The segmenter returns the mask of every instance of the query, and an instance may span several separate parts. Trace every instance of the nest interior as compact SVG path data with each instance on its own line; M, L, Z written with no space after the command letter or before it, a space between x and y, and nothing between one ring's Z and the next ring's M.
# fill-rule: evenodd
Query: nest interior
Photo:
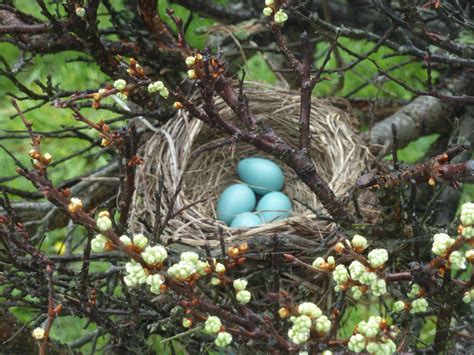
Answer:
M274 158L256 150L253 146L239 142L233 147L226 146L215 149L205 150L224 140L225 134L207 126L196 119L191 118L185 110L180 110L172 120L153 134L142 147L140 153L145 162L137 173L136 190L133 203L131 229L135 232L142 232L144 228L140 221L146 220L153 226L156 207L155 199L161 173L164 178L164 188L161 199L161 215L166 215L182 175L182 187L176 197L172 214L176 214L164 231L163 236L191 246L201 246L207 241L214 246L218 244L217 228L222 227L227 241L234 242L277 233L287 233L292 235L291 242L302 247L315 246L321 238L331 230L330 223L315 218L314 210L323 210L315 194L300 180L292 170ZM220 193L229 185L238 181L236 166L239 160L251 156L266 157L275 161L284 170L286 183L283 191L293 200L294 207L292 217L285 221L277 221L247 230L231 229L215 219L216 202ZM328 183L338 196L344 196L365 167L370 155L369 151L357 134L350 109L337 108L331 99L313 99L311 114L311 154L319 173ZM267 125L279 132L282 137L297 146L298 142L299 93L253 83L246 91L252 111ZM235 115L222 100L217 100L216 104L224 119L236 120ZM204 148L204 153L195 154Z

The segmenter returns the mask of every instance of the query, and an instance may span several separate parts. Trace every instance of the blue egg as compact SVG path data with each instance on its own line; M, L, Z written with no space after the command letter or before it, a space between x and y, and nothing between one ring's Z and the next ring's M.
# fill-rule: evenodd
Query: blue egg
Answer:
M282 190L285 181L283 172L280 167L271 160L255 157L251 158L247 158L240 161L237 166L237 171L240 178L243 182L247 184L259 195L264 195L269 192Z
M257 226L262 224L262 221L258 215L250 212L245 212L236 216L233 220L230 225L233 228L249 228Z
M283 220L288 218L291 212L292 208L292 204L290 200L284 193L278 192L270 192L262 197L259 202L256 208L264 222L271 222L277 220Z
M225 189L220 196L217 203L217 218L229 225L238 214L245 212L251 212L255 208L256 202L256 197L254 191L244 184L233 184Z

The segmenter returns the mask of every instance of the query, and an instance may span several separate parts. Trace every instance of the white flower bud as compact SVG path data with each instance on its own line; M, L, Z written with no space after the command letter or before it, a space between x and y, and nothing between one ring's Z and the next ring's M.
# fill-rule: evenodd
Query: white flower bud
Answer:
M146 282L150 287L150 292L154 293L155 294L160 294L161 292L161 286L164 282L164 280L162 276L158 274L152 274L154 275L150 275L146 278Z
M333 352L329 350L324 350L321 355L333 355Z
M81 18L85 16L86 12L84 8L82 7L77 7L75 10L76 15Z
M438 233L433 236L433 240L434 240L433 244L432 249L433 254L438 255L443 255L447 250L454 242L454 239L450 238L447 234L442 233Z
M461 206L460 220L463 226L465 227L470 226L474 224L474 203L466 203Z
M185 62L188 67L192 67L196 62L196 58L193 56L188 56L185 60Z
M227 332L219 332L214 342L216 346L222 348L222 347L226 347L232 342L232 338L233 339L231 334Z
M96 222L97 228L101 231L106 231L112 228L112 223L111 219L107 216L104 215L99 217Z
M377 282L377 275L373 272L366 272L368 271L364 272L360 278L360 282L365 285L370 286Z
M241 291L246 289L248 282L247 280L243 279L235 279L233 283L234 289L237 291Z
M348 346L349 350L354 351L352 352L358 353L362 352L365 348L365 339L363 335L359 334L354 334L356 335L351 336L349 340Z
M386 284L385 280L381 279L380 279L375 282L371 284L371 291L374 296L378 297L383 295L387 292L386 288Z
M394 303L392 307L393 312L397 313L402 312L405 308L405 302L404 302L400 300Z
M128 274L124 277L124 280L125 284L129 287L135 287L146 282L147 280L147 274L145 270L140 264L134 261L130 261L132 262L128 262L125 266Z
M322 257L318 257L313 261L312 266L316 268L320 268L325 261L324 260Z
M454 251L450 254L449 259L449 260L451 264L451 268L454 269L465 269L466 267L466 259L461 252L457 251Z
M216 277L212 277L211 280L211 285L216 286L220 285L221 284L221 280L220 279Z
M166 259L168 255L166 250L163 246L159 245L152 246L154 247L147 246L141 254L142 257L145 262L150 265L161 263Z
M335 265L335 260L333 256L329 256L328 258L327 256L327 263L332 266Z
M410 291L407 295L410 298L417 298L420 293L421 289L419 285L415 283L416 284L413 284Z
M225 266L221 263L217 263L215 266L215 271L220 274L223 274L226 270Z
M343 265L337 265L337 266L333 272L333 274L332 272L333 278L338 285L344 284L349 279L349 275L345 266Z
M246 304L250 302L251 298L251 294L249 291L245 290L242 290L237 292L236 297L237 301L242 304Z
M188 69L187 75L188 73L188 78L192 80L196 79L196 74L195 70L191 69L189 71Z
M119 238L122 243L126 246L130 245L132 243L131 239L127 236L125 235L123 235Z
M294 324L293 328L296 329L310 328L312 323L311 324L311 320L308 316L304 315L301 315L297 317L291 317L290 320Z
M351 287L352 296L355 300L359 300L362 296L363 294L359 286L355 286Z
M330 331L332 323L331 322L327 317L323 315L316 320L315 325L316 331L321 334L326 334Z
M72 197L69 202L68 207L69 212L74 213L83 208L83 204L82 200L78 198Z
M190 251L185 252L181 253L180 258L181 261L186 261L196 265L198 263L199 259L199 255L197 253Z
M263 14L268 17L272 15L273 13L273 9L270 7L265 7L263 10Z
M107 238L104 236L100 234L97 234L91 241L91 250L95 253L100 253L104 251L107 243Z
M204 325L204 332L208 334L214 334L219 332L222 326L222 324L219 318L215 316L209 316Z
M312 319L316 319L322 315L322 313L319 307L315 304L311 302L303 302L305 303L301 303L298 307L298 311L301 315L305 315Z
M274 0L265 0L265 6L269 7L274 5Z
M354 262L353 260L349 266L350 275L352 279L356 280L360 280L360 279L366 271L366 269L364 265L358 261L355 260Z
M388 259L388 254L387 250L383 249L375 249L368 253L368 259L370 264L373 268L377 268L383 265Z
M128 97L125 93L119 92L116 94L117 98L118 98L123 101L127 101Z
M159 92L160 96L161 96L166 99L167 97L168 99L169 93L168 87L167 89L166 87L162 89Z
M148 242L148 239L142 234L137 234L133 236L133 244L137 246L138 248L143 249L147 246Z
M35 340L42 340L44 338L45 334L45 330L39 326L32 331L32 335Z
M206 262L198 260L196 264L196 272L201 276L206 276L210 270L210 266L208 262L206 260Z
M362 334L368 337L374 337L379 334L380 330L380 324L382 320L382 318L378 316L371 316L367 322L365 321L361 321L358 325L358 331Z
M472 226L466 226L468 227L464 227L462 231L462 236L466 238L466 239L470 239L474 237L474 227Z
M416 299L412 302L410 312L411 314L422 313L426 312L428 308L428 303L425 298L420 298Z
M115 81L113 85L115 89L120 90L118 91L123 91L125 88L127 84L125 80L121 79L119 79Z
M167 272L170 276L179 280L184 280L188 279L191 275L195 273L196 271L195 265L190 262L186 261L180 261L180 262L171 266L167 271Z
M357 235L357 234L353 236L351 243L354 249L356 249L362 251L366 249L368 244L367 239L360 235Z
M288 20L288 15L281 9L277 11L274 16L274 21L279 24L282 24Z

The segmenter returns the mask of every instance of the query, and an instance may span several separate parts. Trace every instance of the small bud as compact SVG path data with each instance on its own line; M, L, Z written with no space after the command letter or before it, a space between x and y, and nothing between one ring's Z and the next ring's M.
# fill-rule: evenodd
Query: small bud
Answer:
M213 277L211 279L211 285L216 286L220 285L221 284L221 280L219 278Z
M74 197L70 199L70 203L68 205L68 209L70 213L75 213L79 210L83 208L83 201L78 198L74 198Z
M368 253L368 259L371 266L371 267L376 268L383 266L384 264L388 259L388 254L387 250L383 249L375 249Z
M247 252L248 250L248 243L245 242L243 243L238 246L240 253L242 253L242 254Z
M272 15L273 11L274 10L270 7L265 7L263 10L263 14L268 17Z
M104 252L105 249L108 241L106 237L101 234L97 234L91 241L91 250L95 253L99 253Z
M416 299L412 302L410 312L411 314L422 313L426 312L428 308L428 303L425 298L420 298Z
M215 269L216 273L221 274L225 273L226 269L224 265L222 263L218 263L215 265Z
M343 252L345 248L343 244L344 243L338 242L335 246L334 248L335 252L339 254L343 253Z
M238 291L236 297L237 301L242 304L246 304L250 302L251 298L251 294L250 292L246 290L241 290L243 291Z
M283 307L278 310L278 314L280 318L284 319L288 317L289 317L290 313L290 312L287 307Z
M44 338L45 334L45 330L39 326L32 331L32 335L35 340L42 340Z
M239 257L240 252L239 248L235 247L230 247L227 252L227 253L231 258L235 258Z
M214 334L219 332L222 326L222 324L219 318L215 316L209 316L204 325L204 332L208 334Z
M123 235L119 238L122 243L126 246L130 245L132 243L131 239L127 236L125 235Z
M334 266L335 264L335 260L333 256L329 256L327 259L327 263L331 266Z
M173 107L176 109L182 109L184 107L181 102L177 101L175 103L174 101Z
M192 80L196 79L196 74L195 70L191 69L192 70L188 70L187 75L188 73L188 78Z
M185 62L188 67L192 67L196 62L196 58L193 56L188 56L185 60Z
M282 24L288 20L288 15L281 9L277 11L274 16L274 21L279 24Z
M465 257L469 263L474 264L474 249L471 249L467 251L466 250Z
M265 0L265 6L270 7L274 5L274 0Z
M110 218L106 215L100 216L100 214L99 213L99 217L96 222L96 225L99 230L103 232L111 229L112 227L112 222Z
M138 248L143 249L147 246L148 242L148 239L142 234L138 234L134 236L133 237L133 244L135 244Z
M393 312L398 313L402 312L405 308L406 305L405 302L398 300L400 301L395 302L392 307Z
M247 280L241 279L235 279L233 283L234 289L237 291L241 291L246 289L248 282Z
M75 12L77 16L82 18L83 17L85 16L86 12L84 8L82 7L76 7Z
M312 266L315 268L320 268L325 262L323 258L322 257L318 257L313 261Z
M193 324L192 319L188 318L183 318L182 322L182 326L185 328L189 328L192 327Z
M49 164L51 161L53 157L52 156L50 153L45 153L43 156L43 161L45 164Z
M125 80L121 79L119 79L115 81L113 85L115 89L120 90L118 91L123 91L125 88L127 84Z
M358 234L354 235L351 242L352 246L356 252L360 253L366 249L368 244L367 239L360 235L356 235Z
M227 332L220 332L217 336L214 342L216 346L221 348L224 347L228 346L232 341L233 338L231 334Z
M29 150L29 153L28 153L31 158L35 158L37 154L37 151L36 150L32 148L32 149Z

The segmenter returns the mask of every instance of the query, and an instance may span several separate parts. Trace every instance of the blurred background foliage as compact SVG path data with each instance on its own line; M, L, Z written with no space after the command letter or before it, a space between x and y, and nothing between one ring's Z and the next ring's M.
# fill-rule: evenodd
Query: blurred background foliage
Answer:
M66 52L55 55L35 56L32 64L20 76L21 82L32 90L40 92L37 81L45 83L49 75L53 84L65 90L79 91L89 89L96 90L113 81L102 73L95 64L77 60L78 56L84 59L84 53ZM319 83L314 90L317 96L348 96L365 99L384 98L408 101L414 96L393 82L381 82L375 66L368 61L363 61L341 78L336 74L327 76L329 80ZM372 56L383 68L416 88L424 88L427 71L418 63L411 62L409 57L404 56L390 57L392 50L382 47ZM78 176L105 165L109 157L98 144L84 156L68 160L49 171L54 184ZM96 351L102 349L108 340L96 330L96 326L86 320L71 316L61 316L53 325L51 336L63 343L71 343L87 334L97 337ZM55 108L47 104L26 113L26 117L33 122L34 131L45 132L73 126L78 127L83 125L74 120L70 111ZM11 118L15 113L8 96L9 92L22 96L12 83L3 78L0 82L0 136L25 131L20 118ZM248 81L258 81L276 85L281 84L261 53L257 52L241 65ZM87 142L76 138L44 138L44 151L51 152L56 162L88 146ZM340 337L347 338L358 322L374 314L387 314L377 305L366 304L353 307L346 313L344 325L339 331ZM399 151L399 158L407 163L418 162L440 136L433 134L418 139ZM187 39L194 48L204 48L207 38L205 30L216 21L193 14L187 33ZM2 151L0 155L0 178L13 177L5 183L10 186L33 191L33 187L22 178L15 178L15 163ZM65 239L71 231L67 227L47 233L41 249L49 253L62 253ZM28 152L30 144L28 139L2 139L2 143L26 165L29 161ZM14 66L19 57L19 52L12 44L0 43L0 54L10 66ZM191 15L189 10L166 1L159 1L159 9L164 19L167 7L175 9L175 14L185 20ZM342 43L361 55L372 47L373 43L340 38ZM433 318L429 318L423 326L420 342L426 345L433 341L435 323ZM22 322L28 323L40 316L26 308L15 308L10 309ZM42 19L39 7L33 2L16 0L15 5ZM152 335L148 341L156 352L162 354L171 353L170 349L161 343L162 339ZM96 122L114 117L110 112L88 109L89 118ZM316 45L316 64L322 63L328 44ZM107 10L101 5L99 13L100 27L104 28L109 26ZM465 185L462 203L474 199L474 187ZM92 271L107 270L111 264L103 262L91 262ZM26 111L38 103L31 100L20 101L20 107ZM341 50L340 57L347 63L355 59ZM336 56L332 54L327 69L336 68ZM88 354L93 350L90 343L77 350ZM184 353L177 340L173 342L177 353ZM59 3L50 5L51 10L63 11ZM94 130L83 128L88 135L98 137ZM343 86L334 91L334 85L343 78ZM121 0L112 0L113 5L121 5ZM76 229L72 232L80 234L80 230ZM215 3L225 4L226 0Z

